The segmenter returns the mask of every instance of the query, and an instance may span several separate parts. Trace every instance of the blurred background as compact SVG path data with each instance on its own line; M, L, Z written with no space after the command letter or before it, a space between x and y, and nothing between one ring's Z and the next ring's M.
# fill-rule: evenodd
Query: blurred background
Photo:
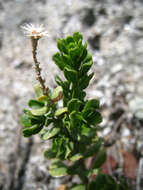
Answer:
M67 183L68 179L59 178L55 179L49 176L48 170L49 162L43 158L43 151L49 146L47 142L43 142L39 136L33 136L30 140L21 136L21 127L19 123L19 117L27 104L28 99L34 97L33 83L35 85L35 74L33 69L33 65L30 40L24 36L21 26L26 23L39 23L44 25L50 36L50 37L41 39L39 44L38 55L43 71L42 75L46 78L47 85L51 88L55 88L54 75L61 74L52 61L52 55L57 51L56 44L56 38L63 37L71 34L76 31L80 31L84 35L84 40L88 42L88 48L93 55L94 64L92 69L95 74L87 91L87 98L99 98L101 103L101 112L104 118L100 127L101 129L100 135L105 138L105 144L108 148L108 155L107 160L103 167L103 172L107 173L111 175L121 176L127 179L132 188L131 189L139 190L143 189L142 179L143 177L143 88L143 0L35 0L0 0L0 190L52 190L58 188L60 183Z

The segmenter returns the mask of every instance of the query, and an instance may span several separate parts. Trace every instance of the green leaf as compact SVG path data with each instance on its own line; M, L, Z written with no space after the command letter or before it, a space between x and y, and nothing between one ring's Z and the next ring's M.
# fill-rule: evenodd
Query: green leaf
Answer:
M67 143L66 145L65 158L66 160L68 158L73 149L73 143L71 141L71 143ZM72 147L71 146L72 143Z
M32 108L31 113L36 116L41 116L45 114L48 110L47 106L46 106L44 107L43 107L39 109L33 109Z
M28 102L28 106L33 109L37 109L42 108L44 107L44 103L40 102L36 100L31 100Z
M83 62L83 61L86 57L88 52L87 51L87 43L85 43L83 47L82 43L82 41L80 45L80 40L78 44L79 46L79 47L81 50L79 61L79 62Z
M46 117L45 124L45 126L49 126L54 120L48 117Z
M58 109L55 113L56 118L57 117L67 112L67 107L65 107Z
M99 109L99 100L95 99L90 99L92 100L87 101L82 112L83 113L84 113L88 110L95 109Z
M72 61L70 56L66 54L62 54L61 57L63 61L64 63L65 61L65 65L69 67L70 69Z
M54 177L59 177L68 175L68 167L60 161L56 159L57 160L53 160L50 166L50 170L49 171L50 175L52 175Z
M102 142L103 141L99 140L94 144L92 145L85 151L84 156L85 158L95 155L100 149Z
M72 81L70 82L76 83L77 81L77 72L75 70L71 69L70 69L66 67L64 70L64 74L67 80Z
M46 130L44 134L43 133L41 138L44 140L47 140L55 136L59 133L60 129L61 128L54 127L52 128L48 130Z
M23 113L24 111L24 115L25 113L30 119L37 120L38 121L43 119L43 116L39 116L41 117L33 115L30 110L24 109Z
M68 36L66 39L66 42L69 44L74 42L74 40L72 36Z
M68 81L64 81L62 86L64 90L64 92L67 91L65 92L69 92L70 84L70 82Z
M94 139L92 140L97 140L97 136L96 138L97 134L97 129L95 128L91 128L87 127L89 128L84 128L83 130L83 127L80 131L80 132L82 136L81 142L82 142L89 145L91 144L91 140Z
M48 102L48 97L44 95L43 95L39 97L38 100L40 102L44 103Z
M96 114L95 110L98 109L99 109L99 101L95 99L93 99L88 101L87 101L82 111L82 114L84 118L85 118L89 117L87 116L95 112ZM102 122L102 118L100 118L99 122L101 120ZM93 116L94 115L90 116L93 117ZM92 121L92 118L91 119Z
M80 70L80 74L81 76L88 72L91 67L93 63L92 59L91 61L88 62L83 64L82 65Z
M62 86L63 82L61 78L57 75L56 74L55 79L56 83L60 86Z
M94 189L101 190L121 190L118 185L111 176L110 176L106 174L100 174L102 173L98 174L94 180L90 182L88 186L88 190L96 190ZM107 180L107 178L110 178L110 181Z
M105 189L107 184L106 183L104 174L98 174L95 179L90 182L88 186L88 190L93 190L97 189L100 190L104 190L104 187ZM109 190L111 189L106 189Z
M44 153L44 157L49 160L50 159L52 159L56 157L56 153L52 152L52 150L51 149L47 149Z
M34 85L34 90L37 97L39 97L43 95L43 93L40 83L38 83Z
M79 96L80 100L84 100L84 99L86 95L87 94L83 91L82 90Z
M91 112L86 118L87 121L92 125L96 125L102 122L102 117L100 113L96 111L95 112Z
M75 111L79 111L80 105L81 107L82 102L75 98L71 99L68 103L68 111L71 112L75 110Z
M92 169L99 168L101 167L106 160L106 152L104 149L98 153L92 165Z
M58 67L62 70L64 70L65 64L61 57L60 53L56 53L53 57L53 60Z
M85 185L76 185L76 186L70 189L71 190L86 190L86 189Z
M54 177L60 177L68 175L67 170L67 168L63 167L59 168L57 168L51 169L49 171L50 175Z
M73 38L78 44L79 40L82 40L83 39L82 34L78 33L80 32L76 32L73 34Z
M75 42L70 42L68 45L68 50L69 50L76 47L76 46Z
M83 156L83 155L79 153L76 154L70 158L70 161L74 162L84 157Z
M89 53L88 53L83 62L83 64L88 62L92 61L92 55Z
M78 59L80 55L80 51L79 47L75 47L71 49L70 49L69 53L72 60L75 61L76 61L77 57Z
M76 117L77 119L86 123L87 123L87 122L80 112L79 111L76 115Z
M79 121L77 117L77 112L75 110L70 113L69 117L73 126L76 126L78 121Z
M36 124L30 127L27 127L22 130L22 133L24 137L30 137L32 135L39 133L43 127L41 124L41 126Z
M81 134L88 137L89 136L90 136L91 131L92 133L92 128L91 128L87 125L86 124L82 124L81 129Z
M67 54L68 52L65 45L64 39L57 39L57 46L60 51Z
M59 101L63 96L63 88L60 86L56 87L53 91L51 96L51 100L54 102Z
M23 114L20 118L20 124L24 127L29 127L33 124L31 124L31 119L27 116L29 115Z
M84 89L88 86L91 79L93 77L94 73L91 73L89 76L85 75L85 76L81 78L80 83L80 88L83 89Z

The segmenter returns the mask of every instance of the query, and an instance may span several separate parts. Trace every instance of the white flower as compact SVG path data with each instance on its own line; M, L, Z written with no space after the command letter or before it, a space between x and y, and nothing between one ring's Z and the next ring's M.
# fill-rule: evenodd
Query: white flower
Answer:
M24 33L28 36L32 38L33 37L35 39L39 39L46 36L49 36L48 32L47 32L42 24L40 25L28 24L26 24L21 27L24 31Z

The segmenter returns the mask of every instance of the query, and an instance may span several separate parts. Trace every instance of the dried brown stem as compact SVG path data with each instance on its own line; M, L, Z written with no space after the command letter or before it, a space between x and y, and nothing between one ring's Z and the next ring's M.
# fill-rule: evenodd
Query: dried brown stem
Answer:
M41 74L40 62L38 62L37 57L37 50L38 40L40 39L36 38L36 39L32 37L31 36L32 48L32 53L35 66L36 76L37 74L36 78L39 82L40 84L44 95L47 95L48 87L47 89L45 85L45 81L46 80L42 79Z

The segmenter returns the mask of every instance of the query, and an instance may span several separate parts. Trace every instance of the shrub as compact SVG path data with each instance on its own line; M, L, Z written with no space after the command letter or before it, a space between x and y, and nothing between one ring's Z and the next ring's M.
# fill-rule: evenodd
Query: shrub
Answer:
M87 49L87 43L83 43L83 37L79 32L75 32L72 36L69 36L64 39L57 39L57 46L60 51L53 55L53 60L55 63L64 74L65 80L63 80L57 75L55 79L58 86L52 91L47 88L41 76L39 64L36 55L38 40L42 37L42 29L40 32L33 29L31 24L30 32L28 33L32 41L33 53L33 58L34 60L38 83L34 87L37 98L28 101L29 109L25 109L24 113L21 117L21 125L23 126L22 133L25 138L39 133L41 137L44 141L51 140L51 147L43 152L46 159L51 159L51 163L49 173L53 176L58 177L56 176L76 175L80 178L81 184L75 184L70 187L70 190L128 190L127 186L123 182L119 181L118 182L112 177L106 174L102 174L101 169L102 164L106 161L106 151L103 145L103 139L99 137L97 132L99 128L98 124L102 122L102 117L99 111L100 105L98 99L86 99L86 94L85 90L88 86L90 81L93 76L93 73L88 74L93 63L92 56ZM95 159L88 169L85 164L86 159L95 155ZM95 179L91 181L91 175L96 175ZM59 101L62 101L62 106L60 106ZM34 30L34 35L32 34L32 30Z

